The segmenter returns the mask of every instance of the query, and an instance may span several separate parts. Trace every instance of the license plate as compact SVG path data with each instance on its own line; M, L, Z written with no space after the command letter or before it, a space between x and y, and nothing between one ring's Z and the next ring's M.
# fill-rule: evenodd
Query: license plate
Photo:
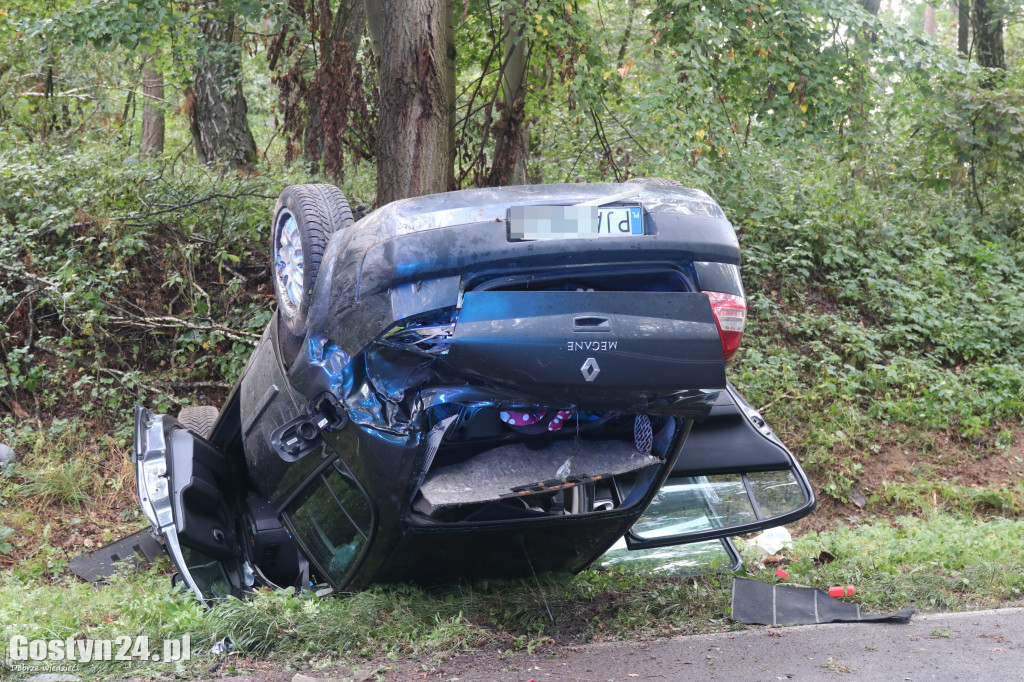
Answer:
M636 205L595 206L515 206L508 209L506 225L509 241L610 237L644 235L645 231L642 206Z

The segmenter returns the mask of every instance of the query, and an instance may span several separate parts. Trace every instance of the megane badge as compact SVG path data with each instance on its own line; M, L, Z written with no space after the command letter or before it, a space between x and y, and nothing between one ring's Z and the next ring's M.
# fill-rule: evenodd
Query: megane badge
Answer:
M601 371L596 359L591 357L587 359L581 368L581 372L587 382L592 382Z

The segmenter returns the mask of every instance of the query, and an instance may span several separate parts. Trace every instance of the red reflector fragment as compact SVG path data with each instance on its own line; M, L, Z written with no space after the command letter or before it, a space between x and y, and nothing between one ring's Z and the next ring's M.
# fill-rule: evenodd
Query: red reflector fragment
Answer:
M709 297L719 331L723 352L723 359L726 363L734 358L739 348L745 323L747 309L744 297L718 292L705 292Z

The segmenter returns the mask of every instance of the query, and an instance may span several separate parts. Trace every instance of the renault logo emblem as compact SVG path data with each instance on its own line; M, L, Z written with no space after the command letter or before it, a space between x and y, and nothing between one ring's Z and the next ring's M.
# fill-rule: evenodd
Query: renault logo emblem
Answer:
M589 382L593 382L600 372L601 371L596 359L591 357L587 359L581 368L581 372L586 381Z

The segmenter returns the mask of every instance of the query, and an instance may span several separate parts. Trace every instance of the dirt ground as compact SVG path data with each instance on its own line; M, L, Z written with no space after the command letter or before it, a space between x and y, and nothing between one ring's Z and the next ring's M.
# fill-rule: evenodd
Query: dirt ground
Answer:
M862 458L863 468L853 488L870 501L871 495L883 493L886 483L911 483L921 478L941 484L954 484L978 490L1014 489L1024 484L1024 428L1014 430L1013 443L1008 450L990 450L982 455L974 454L975 450L949 434L939 435L932 450L926 452L895 444L883 445L878 453L870 453ZM862 507L851 502L843 503L819 493L819 503L814 513L788 527L795 536L812 531L819 532L880 517L891 518L913 512L898 506L870 503ZM936 492L932 497L932 504L938 506L944 503ZM816 491L820 491L821 483L811 474L812 484ZM1000 512L996 508L978 511Z

